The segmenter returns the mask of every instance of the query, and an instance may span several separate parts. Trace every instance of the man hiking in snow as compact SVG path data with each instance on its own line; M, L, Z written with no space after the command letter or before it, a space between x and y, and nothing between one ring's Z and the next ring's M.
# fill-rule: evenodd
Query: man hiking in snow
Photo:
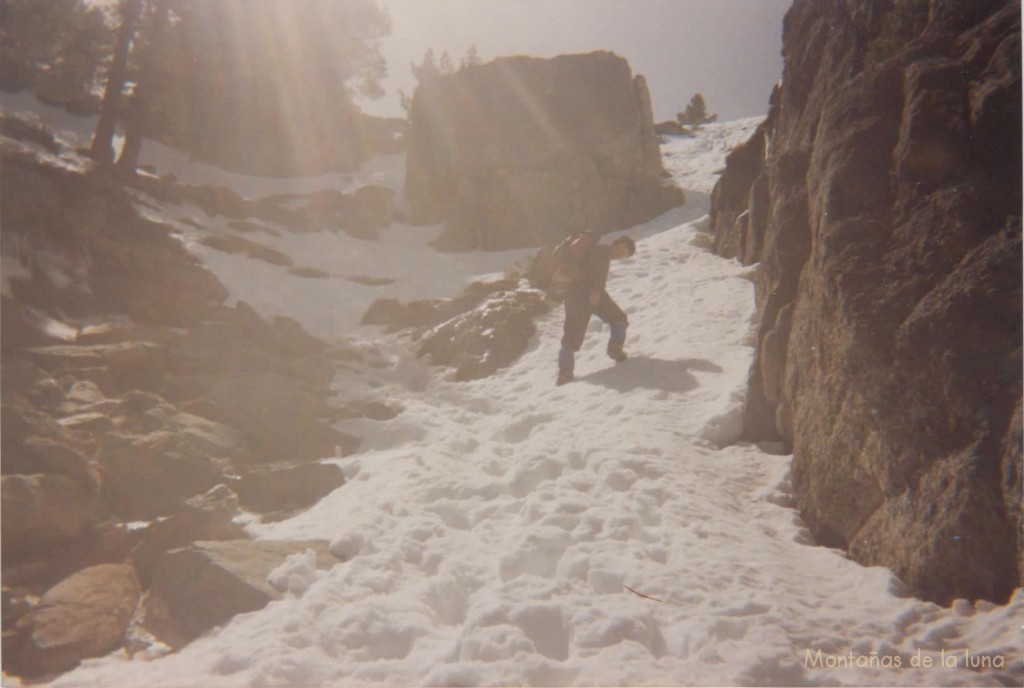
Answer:
M610 326L611 332L607 348L608 355L617 362L626 361L627 355L623 349L628 323L627 316L605 291L611 261L631 257L635 252L635 242L627 236L617 237L611 244L597 244L591 247L584 258L579 275L566 292L564 331L558 360L559 370L556 385L562 385L573 380L574 375L575 353L581 348L591 316L595 315Z

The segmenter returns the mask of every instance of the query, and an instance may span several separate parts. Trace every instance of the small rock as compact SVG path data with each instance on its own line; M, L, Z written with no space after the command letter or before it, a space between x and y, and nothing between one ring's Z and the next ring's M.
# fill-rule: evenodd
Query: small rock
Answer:
M85 433L93 435L97 435L114 430L115 428L113 421L107 416L100 413L90 412L63 418L58 421L62 426L72 431Z

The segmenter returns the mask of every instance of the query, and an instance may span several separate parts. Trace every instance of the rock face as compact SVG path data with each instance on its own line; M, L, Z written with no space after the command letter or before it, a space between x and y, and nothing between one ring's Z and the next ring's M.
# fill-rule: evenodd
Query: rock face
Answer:
M261 609L271 601L282 597L282 591L273 585L271 574L291 556L313 550L317 568L329 568L338 562L324 541L242 541L198 542L187 548L173 550L161 557L155 570L145 617L146 627L173 647L181 647L212 627L225 623L237 614Z
M454 379L458 381L466 381L485 377L510 364L522 354L536 331L533 318L549 311L550 307L541 291L525 289L501 292L491 297L472 310L459 315L432 329L423 336L418 351L419 356L430 355L434 364L451 366L456 369Z
M106 654L123 646L131 653L147 640L128 624L144 615L139 596L167 604L167 595L150 593L165 558L197 541L230 541L234 558L258 560L263 552L233 520L242 509L276 515L305 508L345 482L339 467L310 462L354 450L360 441L333 428L335 410L329 402L337 354L359 358L359 353L315 339L290 317L265 318L242 301L230 308L221 304L228 291L173 238L166 226L144 220L132 204L150 202L99 173L82 174L50 166L34 158L0 131L3 271L0 388L0 501L2 505L3 667L7 674L44 678L71 668L83 658ZM357 196L365 223L384 222L391 192L374 188ZM274 584L296 593L316 574L303 549L302 560L280 572ZM222 590L211 585L212 601L199 597L173 598L173 605L219 609L218 624L245 606L220 605ZM239 199L210 189L226 212ZM172 619L191 612L165 608L163 614ZM200 580L190 592L205 595ZM328 217L318 206L309 216ZM321 547L325 566L334 559Z
M746 435L752 439L780 436L792 444L794 488L799 509L819 543L846 548L858 562L892 568L916 595L946 604L958 596L1004 601L1021 580L1021 102L1020 2L951 3L935 0L917 16L876 3L796 0L784 24L785 73L764 126L745 147L735 150L713 196L715 243L722 254L760 263L755 286L759 313L756 354L749 385ZM914 33L888 53L878 47L894 16Z
M453 367L456 382L483 378L510 364L523 354L536 330L534 318L550 311L552 304L541 291L528 287L526 282L508 278L473 282L459 295L451 299L421 300L403 303L393 299L383 299L373 302L362 318L362 324L385 325L389 332L408 330L417 343L416 356L428 357L432 364Z
M416 92L410 112L411 123L405 187L414 223L446 222L439 244L442 248L491 250L538 245L580 230L611 231L643 222L683 202L682 192L666 184L652 118L649 92L642 76L633 77L628 62L610 52L599 52L546 59L523 57L502 58L422 83Z
M36 676L65 671L77 665L81 659L105 655L121 646L127 628L140 597L140 587L133 568L128 565L109 564L83 569L47 591L38 607L19 620L11 636L5 635L5 658L12 657L13 667L5 661L5 670L13 670L22 675Z

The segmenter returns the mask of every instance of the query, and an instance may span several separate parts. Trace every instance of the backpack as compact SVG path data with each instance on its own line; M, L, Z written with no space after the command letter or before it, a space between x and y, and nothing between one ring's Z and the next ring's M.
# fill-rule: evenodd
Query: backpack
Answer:
M594 235L589 232L577 232L567 237L554 247L544 246L536 257L530 273L530 281L533 286L545 290L547 298L555 302L561 302L572 284L581 279L585 269L586 258L591 248L597 243Z

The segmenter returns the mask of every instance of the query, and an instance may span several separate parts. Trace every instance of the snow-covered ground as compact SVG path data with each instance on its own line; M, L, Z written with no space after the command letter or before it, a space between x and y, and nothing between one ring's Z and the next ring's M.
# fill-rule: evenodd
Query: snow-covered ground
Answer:
M736 443L751 349L753 305L751 270L707 251L707 196L729 147L746 139L759 120L707 125L695 139L673 138L662 146L667 168L688 192L689 204L628 233L639 239L637 255L613 266L608 289L630 316L627 363L615 365L603 354L608 332L595 319L577 363L577 382L554 387L562 311L541 318L537 337L522 359L488 379L458 384L408 354L403 338L355 324L371 299L451 296L473 275L507 268L528 252L440 254L427 247L437 228L391 227L377 243L326 232L259 236L259 241L286 253L301 267L395 279L393 284L369 287L338 278L296 278L288 269L211 251L192 240L197 232L230 231L190 206L146 210L169 221L233 292L267 314L291 314L319 336L345 338L390 362L382 370L347 364L338 377L339 400L366 396L406 409L394 421L347 421L338 428L367 438L360 453L338 460L349 482L307 511L283 522L246 525L254 537L272 539L326 539L346 561L319 572L305 556L285 562L273 578L295 583L285 598L218 628L174 654L129 657L123 652L90 661L54 682L59 686L585 685L982 685L1021 684L1023 596L1019 591L1008 606L959 601L949 609L903 596L891 571L854 564L838 551L815 546L791 505L789 459L774 447ZM254 181L223 176L219 181L251 196ZM971 662L1004 667L979 671L963 668L967 652ZM311 188L359 181L310 179ZM382 167L371 173L398 180L401 172ZM270 180L257 180L262 193L277 192ZM195 166L178 160L180 179Z

